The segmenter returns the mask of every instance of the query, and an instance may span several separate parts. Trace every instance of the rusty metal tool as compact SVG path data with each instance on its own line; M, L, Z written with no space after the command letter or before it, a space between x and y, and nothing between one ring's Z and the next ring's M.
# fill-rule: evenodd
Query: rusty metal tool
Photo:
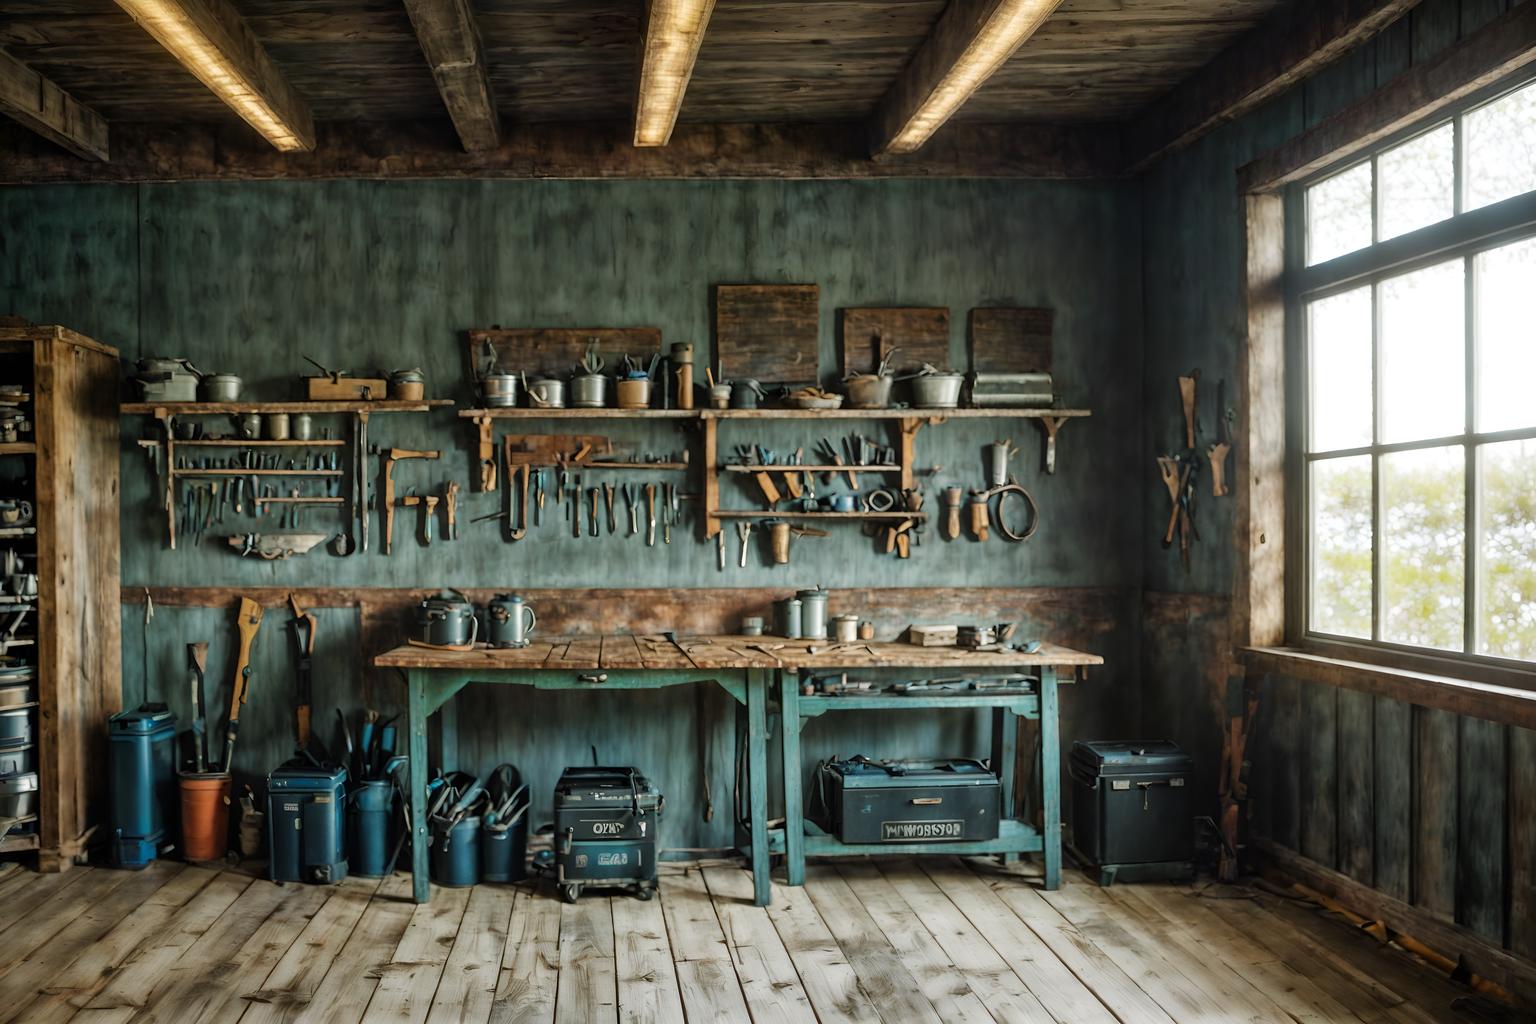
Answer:
M382 458L384 486L383 504L384 526L384 551L386 555L391 553L396 502L395 493L394 467L397 462L412 459L436 460L441 456L438 450L419 450L399 448L386 448L374 450ZM366 539L366 524L363 535Z
M645 488L647 515L647 537L646 542L647 546L654 546L656 533L656 515L655 508L656 488L654 483L646 483Z
M629 523L628 536L634 536L639 532L638 521L638 495L633 485L629 483L625 483L622 488L623 496L627 507Z
M599 533L599 487L595 486L588 489L589 518L589 536L597 537Z
M616 485L606 481L602 484L605 507L607 528L609 535L617 533L617 526L615 506Z
M672 530L676 515L675 486L667 482L663 487L663 508L662 512L663 532L663 543L670 545Z

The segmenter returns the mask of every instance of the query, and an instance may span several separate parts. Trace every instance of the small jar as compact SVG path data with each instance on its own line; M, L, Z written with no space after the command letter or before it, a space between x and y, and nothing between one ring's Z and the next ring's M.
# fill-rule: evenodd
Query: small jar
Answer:
M274 412L266 415L265 427L267 440L288 440L290 433L290 418L287 412Z

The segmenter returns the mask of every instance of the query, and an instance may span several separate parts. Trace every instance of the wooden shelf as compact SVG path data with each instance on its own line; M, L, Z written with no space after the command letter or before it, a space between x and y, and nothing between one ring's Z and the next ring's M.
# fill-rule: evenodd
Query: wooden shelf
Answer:
M36 531L35 526L22 526L20 527L0 527L0 538L12 538L35 535Z
M923 512L901 511L873 512L801 511L744 510L737 509L714 509L706 514L718 518L741 519L745 518L760 519L817 519L850 521L857 520L886 522L923 521L929 517Z
M459 410L458 417L468 419L604 419L608 418L657 419L786 419L903 419L954 418L1000 419L1017 418L1078 418L1091 416L1091 410L1050 408L869 409L716 409L672 410L653 409L631 410L612 408L579 409L496 408Z
M36 453L36 442L27 441L25 442L12 442L0 443L0 455L27 455Z
M176 447L193 446L229 448L234 447L336 447L345 446L348 442L343 439L279 440L259 439L251 440L229 439L207 439L179 440L173 442ZM139 439L136 444L144 448L162 447L165 441L153 439Z
M662 409L578 408L545 409L512 407L508 408L484 408L459 410L458 417L475 420L484 419L658 419L687 420L699 418L700 410Z
M34 832L29 834L17 835L9 835L0 840L0 853L4 853L30 851L39 849L40 844L38 835ZM37 823L37 815L29 815L18 820L18 824Z
M849 472L858 473L901 473L902 467L898 465L790 465L726 464L720 468L728 472L741 473L774 472L785 473L805 472L839 474Z
M622 470L685 471L691 467L691 463L681 462L659 462L655 463L635 462L589 461L585 462L569 462L564 464L570 469L588 470L593 469Z
M270 476L324 477L339 477L348 471L339 470L316 470L252 468L227 467L229 468L175 468L171 471L173 476L229 477Z
M424 412L437 407L452 406L451 399L432 399L417 401L383 400L375 401L294 401L260 402L149 402L125 403L120 406L120 415L223 415L253 413L397 413Z

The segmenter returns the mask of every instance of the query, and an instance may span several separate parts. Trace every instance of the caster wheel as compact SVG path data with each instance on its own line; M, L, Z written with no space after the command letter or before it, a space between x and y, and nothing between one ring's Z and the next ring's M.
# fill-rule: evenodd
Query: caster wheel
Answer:
M577 901L582 887L578 884L564 884L559 887L561 899L566 903L573 904Z
M647 885L642 885L637 888L636 894L637 898L643 901L650 901L655 895L656 889Z

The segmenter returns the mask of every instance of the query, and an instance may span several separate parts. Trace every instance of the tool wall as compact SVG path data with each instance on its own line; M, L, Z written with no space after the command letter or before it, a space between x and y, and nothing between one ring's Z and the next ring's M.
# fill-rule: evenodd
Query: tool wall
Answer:
M652 588L953 587L1091 588L1091 607L1063 591L1061 615L1091 615L1109 664L1081 729L1105 732L1112 714L1131 715L1137 656L1125 622L1136 616L1141 522L1129 519L1114 487L1140 474L1138 346L1139 273L1135 189L1117 182L271 182L34 188L1 192L0 305L40 322L61 321L118 344L125 357L183 354L204 369L240 373L253 398L294 398L305 354L327 366L363 369L421 366L430 397L453 399L457 408L374 419L370 444L442 451L440 460L397 465L399 492L438 493L449 479L461 482L460 539L423 544L409 509L397 514L395 551L337 556L322 547L282 562L240 557L212 532L198 545L165 550L165 518L144 453L135 443L146 418L123 420L123 578L125 590L227 587L438 588ZM819 285L818 363L837 373L838 309L896 306L950 308L949 347L954 365L964 364L968 309L985 305L1053 308L1056 376L1095 411L1064 429L1057 473L1043 476L1036 424L956 420L920 435L917 462L945 466L928 492L934 512L944 483L979 484L990 444L1007 436L1021 447L1014 466L1040 505L1040 529L1026 544L939 540L936 521L907 560L886 556L855 526L795 540L790 565L774 566L765 537L742 570L733 530L724 571L685 498L671 544L618 533L573 539L557 511L515 545L503 540L499 523L469 521L500 509L506 492L478 493L475 432L455 411L475 405L462 331L487 325L655 325L666 343L693 341L700 367L711 361L712 285L809 281ZM185 642L230 632L227 610L161 606L146 628L141 594L123 608L126 702L181 690ZM315 707L361 706L357 609L319 606ZM779 422L749 431L735 422L722 428L722 441L812 451L822 436L885 431L884 425ZM236 759L270 767L285 755L287 717L255 695ZM680 452L688 439L667 422L613 422L594 429L643 454ZM472 690L459 704L463 749L495 765L497 738ZM633 720L615 706L594 715L573 764L591 743L617 758ZM959 714L955 725L914 724L911 746L967 752L978 727ZM678 813L667 824L678 845L710 845L726 827ZM638 707L645 716L693 721L692 697L666 694ZM535 695L526 709L502 709L521 728L536 728L567 699ZM630 756L660 777L672 746L659 728ZM721 504L759 507L750 482L724 479ZM290 653L275 631L256 645L276 674ZM639 485L694 474L612 472L615 482ZM722 751L728 748L728 708L709 706ZM528 430L589 432L593 425L527 426ZM307 527L337 512L305 510ZM691 763L667 774L691 778Z

